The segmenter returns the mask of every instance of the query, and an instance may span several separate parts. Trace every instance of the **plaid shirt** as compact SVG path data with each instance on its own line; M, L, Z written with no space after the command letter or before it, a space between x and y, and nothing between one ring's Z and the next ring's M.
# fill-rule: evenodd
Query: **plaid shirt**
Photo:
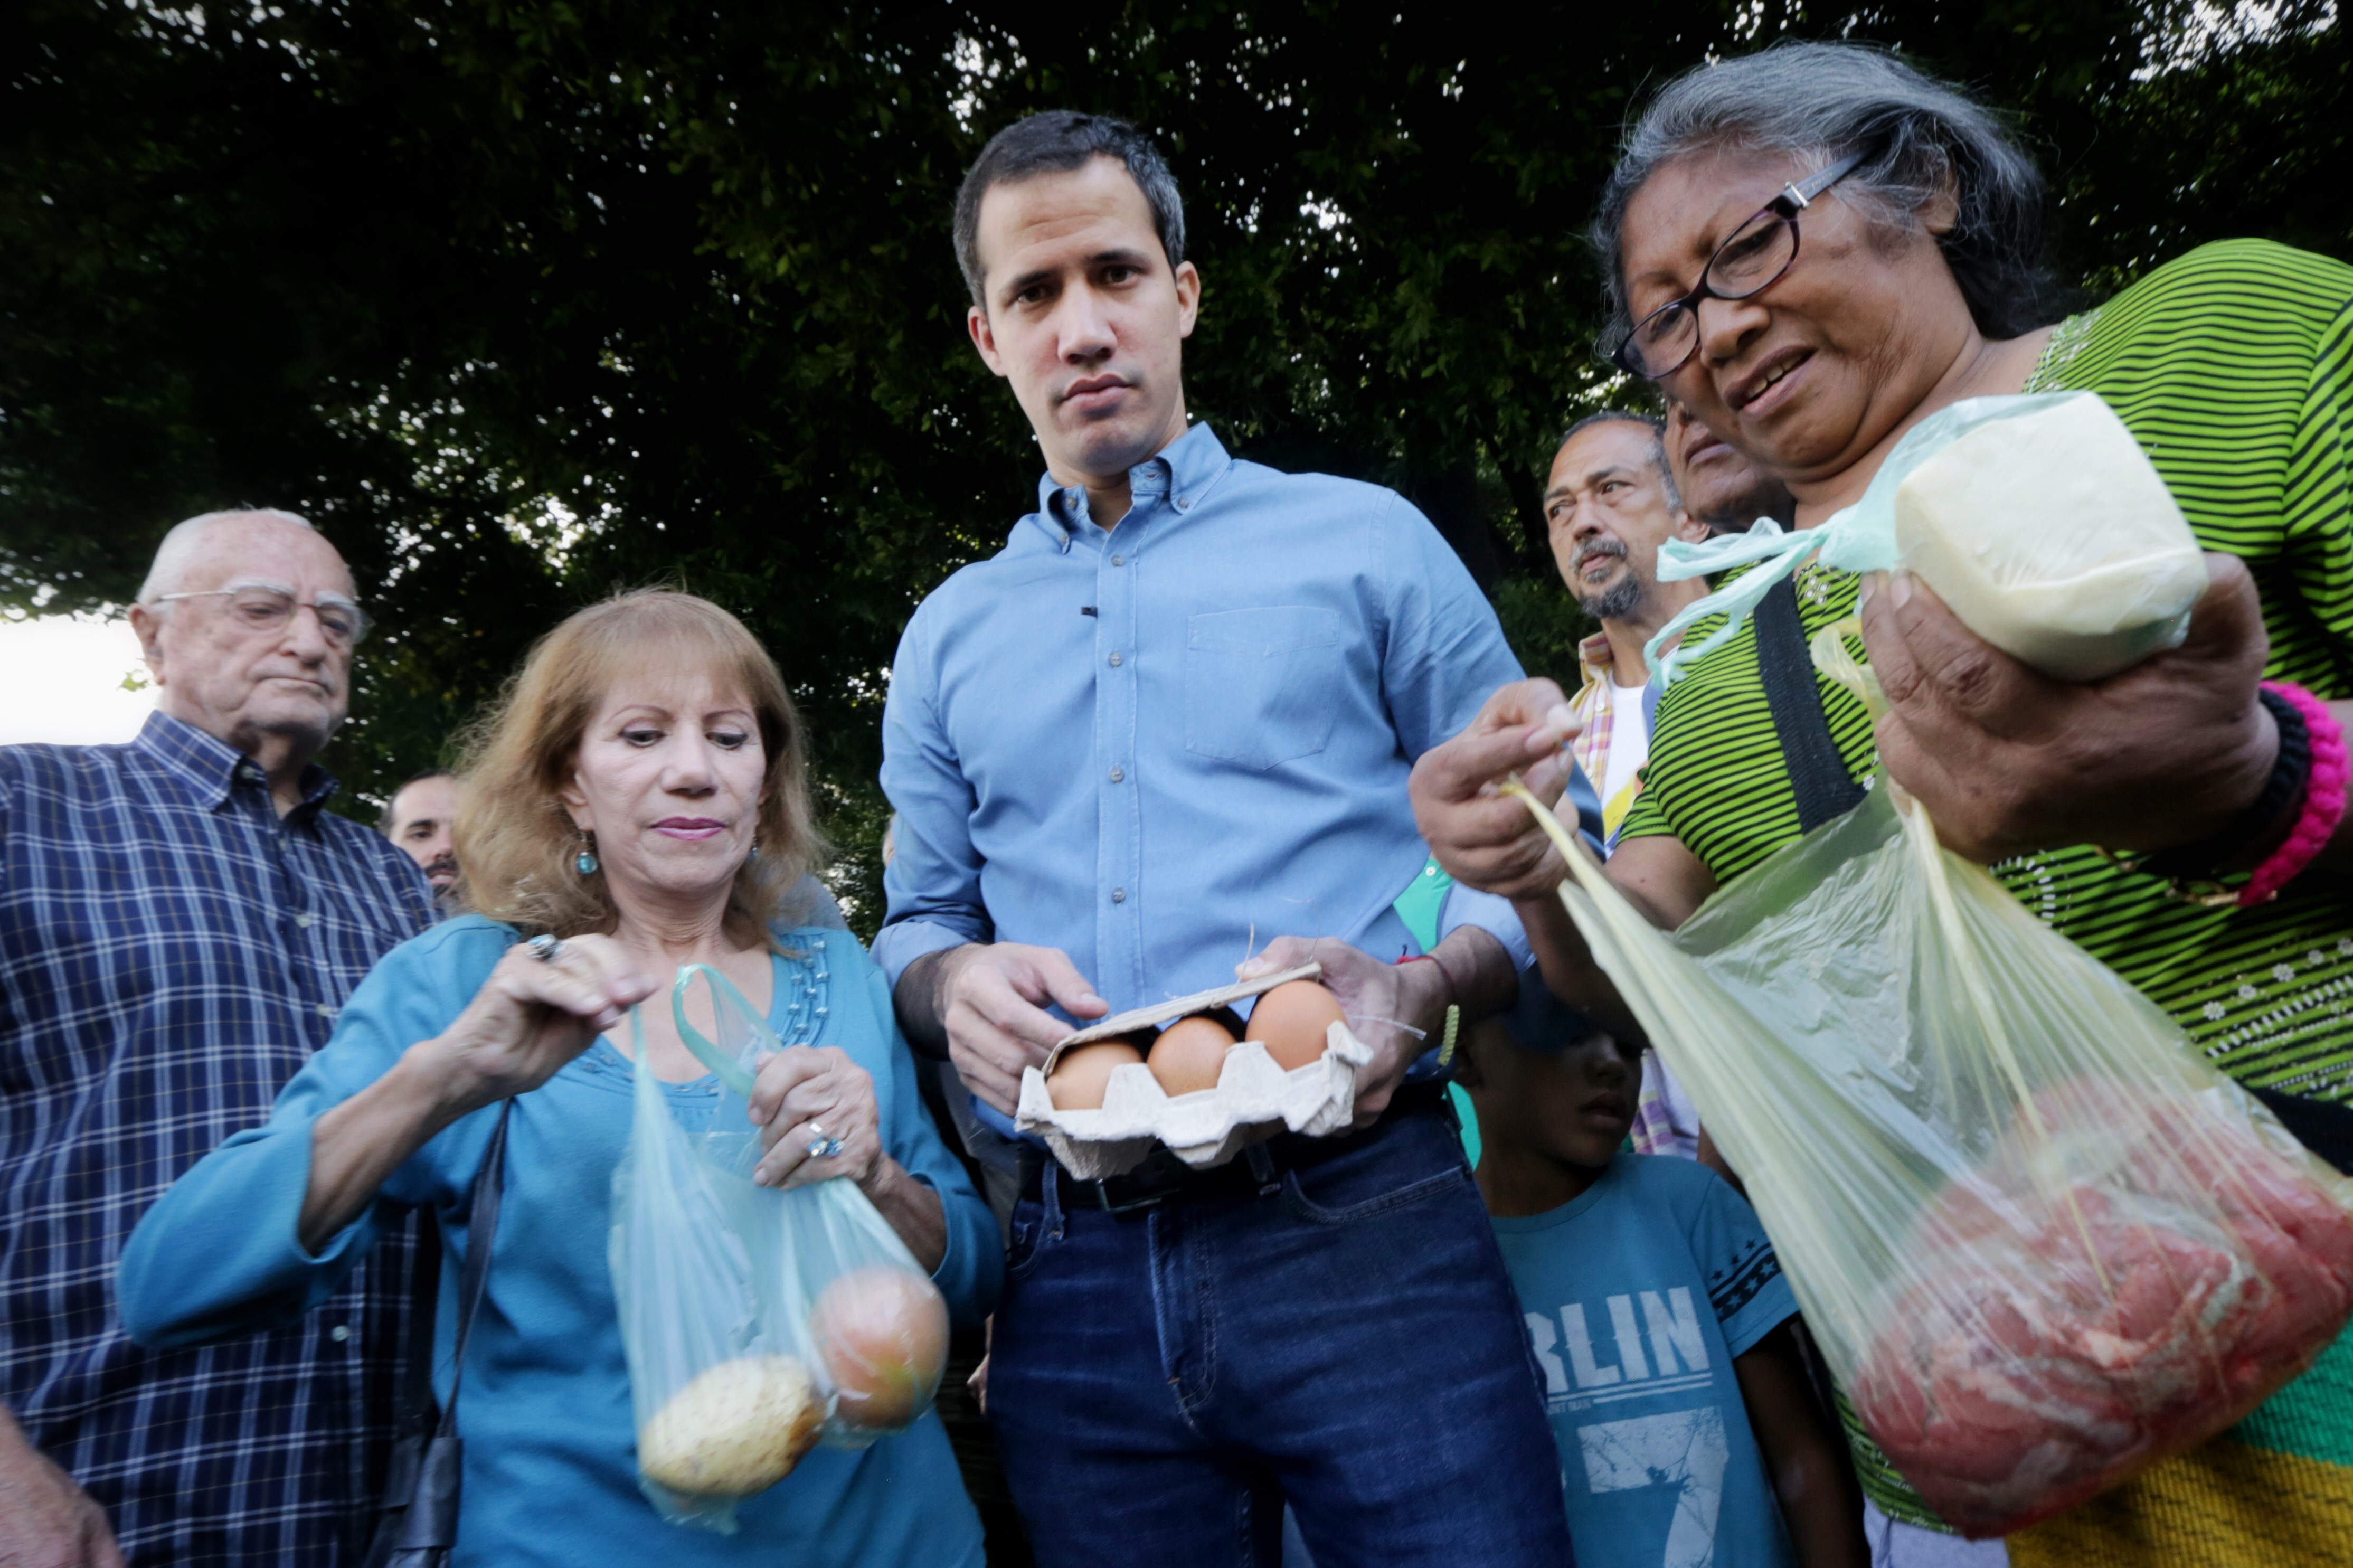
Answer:
M1569 706L1585 728L1570 741L1571 754L1599 792L1607 788L1609 752L1614 731L1613 654L1606 634L1597 633L1578 644L1580 685ZM1612 803L1605 799L1602 804L1605 819L1605 838L1612 837L1625 807L1620 805L1618 817L1609 816Z
M427 887L411 861L378 835L321 809L337 785L313 766L301 805L280 821L259 768L217 739L158 713L129 746L0 748L0 1394L30 1436L104 1507L132 1563L330 1565L357 1557L389 1435L411 1258L406 1244L379 1249L340 1294L294 1324L200 1349L150 1352L124 1338L111 1288L119 1253L140 1216L174 1180L230 1134L264 1122L278 1092L330 1037L340 1005L379 956L431 922Z

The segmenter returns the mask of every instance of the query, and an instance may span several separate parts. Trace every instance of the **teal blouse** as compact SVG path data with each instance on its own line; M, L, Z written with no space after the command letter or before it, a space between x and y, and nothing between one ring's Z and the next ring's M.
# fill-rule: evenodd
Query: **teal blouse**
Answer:
M602 1040L516 1102L509 1134L503 1209L459 1410L466 1461L458 1565L793 1564L795 1568L981 1565L982 1532L937 1416L858 1453L818 1447L783 1482L738 1509L739 1533L726 1537L663 1523L637 1486L629 1385L607 1259L611 1173L626 1148L631 1112L632 1064ZM313 1256L296 1238L316 1119L385 1074L410 1044L441 1034L471 999L516 934L511 928L472 915L442 924L391 951L352 994L332 1039L279 1096L268 1124L233 1137L182 1177L140 1225L121 1259L118 1289L125 1328L142 1343L174 1346L238 1334L296 1319L324 1302L406 1204L432 1211L447 1249L437 1330L436 1388L448 1389L456 1280L470 1239L465 1202L497 1114L489 1107L451 1124L395 1172L370 1209ZM934 1277L960 1324L972 1324L993 1307L1001 1283L1001 1246L991 1215L930 1123L881 973L848 932L807 928L786 938L803 958L777 960L777 1011L815 983L826 990L816 1045L839 1047L874 1077L885 1148L943 1199L949 1245ZM683 1126L707 1126L720 1098L714 1079L664 1086Z

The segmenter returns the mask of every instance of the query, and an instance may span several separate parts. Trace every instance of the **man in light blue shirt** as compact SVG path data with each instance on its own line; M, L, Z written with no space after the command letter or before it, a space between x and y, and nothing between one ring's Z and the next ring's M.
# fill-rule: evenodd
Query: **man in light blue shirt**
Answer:
M875 945L909 1039L953 1060L981 1107L1007 1126L1023 1073L1079 1020L1315 958L1377 1058L1359 1078L1357 1131L1331 1140L1279 1136L1219 1170L1194 1173L1165 1154L1127 1177L1082 1184L1033 1152L1013 1222L1008 1290L997 1322L987 1401L1040 1563L1271 1563L1285 1500L1319 1558L1351 1563L1567 1563L1570 1552L1539 1385L1508 1279L1424 1057L1453 1005L1475 1019L1513 1003L1527 948L1508 905L1462 890L1426 956L1394 907L1426 861L1405 789L1412 760L1469 722L1486 693L1519 673L1493 614L1445 543L1409 504L1380 488L1240 463L1186 416L1180 355L1200 298L1174 182L1152 144L1121 121L1058 112L1018 122L989 143L959 193L955 231L976 346L1030 417L1050 472L1000 554L959 572L921 605L901 642L886 713L883 784L899 816L886 926Z

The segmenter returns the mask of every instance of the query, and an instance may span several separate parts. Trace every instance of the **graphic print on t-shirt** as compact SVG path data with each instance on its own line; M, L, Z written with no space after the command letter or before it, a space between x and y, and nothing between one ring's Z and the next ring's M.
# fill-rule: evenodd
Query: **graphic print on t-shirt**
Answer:
M1620 1154L1599 1184L1577 1201L1547 1215L1494 1222L1519 1294L1562 1458L1564 1490L1580 1568L1789 1568L1792 1559L1732 1363L1795 1311L1778 1261L1746 1203L1711 1173L1685 1161Z

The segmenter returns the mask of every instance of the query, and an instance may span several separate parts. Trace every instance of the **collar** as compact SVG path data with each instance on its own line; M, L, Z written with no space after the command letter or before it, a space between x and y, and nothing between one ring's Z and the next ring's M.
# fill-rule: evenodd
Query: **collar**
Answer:
M216 810L229 801L234 788L241 783L268 791L267 780L257 763L212 734L159 710L151 713L132 745L184 784L207 808ZM339 788L338 781L315 763L307 764L301 781L303 798L288 816L289 821L314 815Z
M1134 507L1139 507L1165 496L1178 513L1187 511L1232 465L1232 459L1206 422L1196 422L1181 436L1149 458L1127 470ZM1060 485L1049 471L1039 482L1039 509L1032 516L1058 549L1066 552L1081 535L1102 533L1088 514L1084 487Z

